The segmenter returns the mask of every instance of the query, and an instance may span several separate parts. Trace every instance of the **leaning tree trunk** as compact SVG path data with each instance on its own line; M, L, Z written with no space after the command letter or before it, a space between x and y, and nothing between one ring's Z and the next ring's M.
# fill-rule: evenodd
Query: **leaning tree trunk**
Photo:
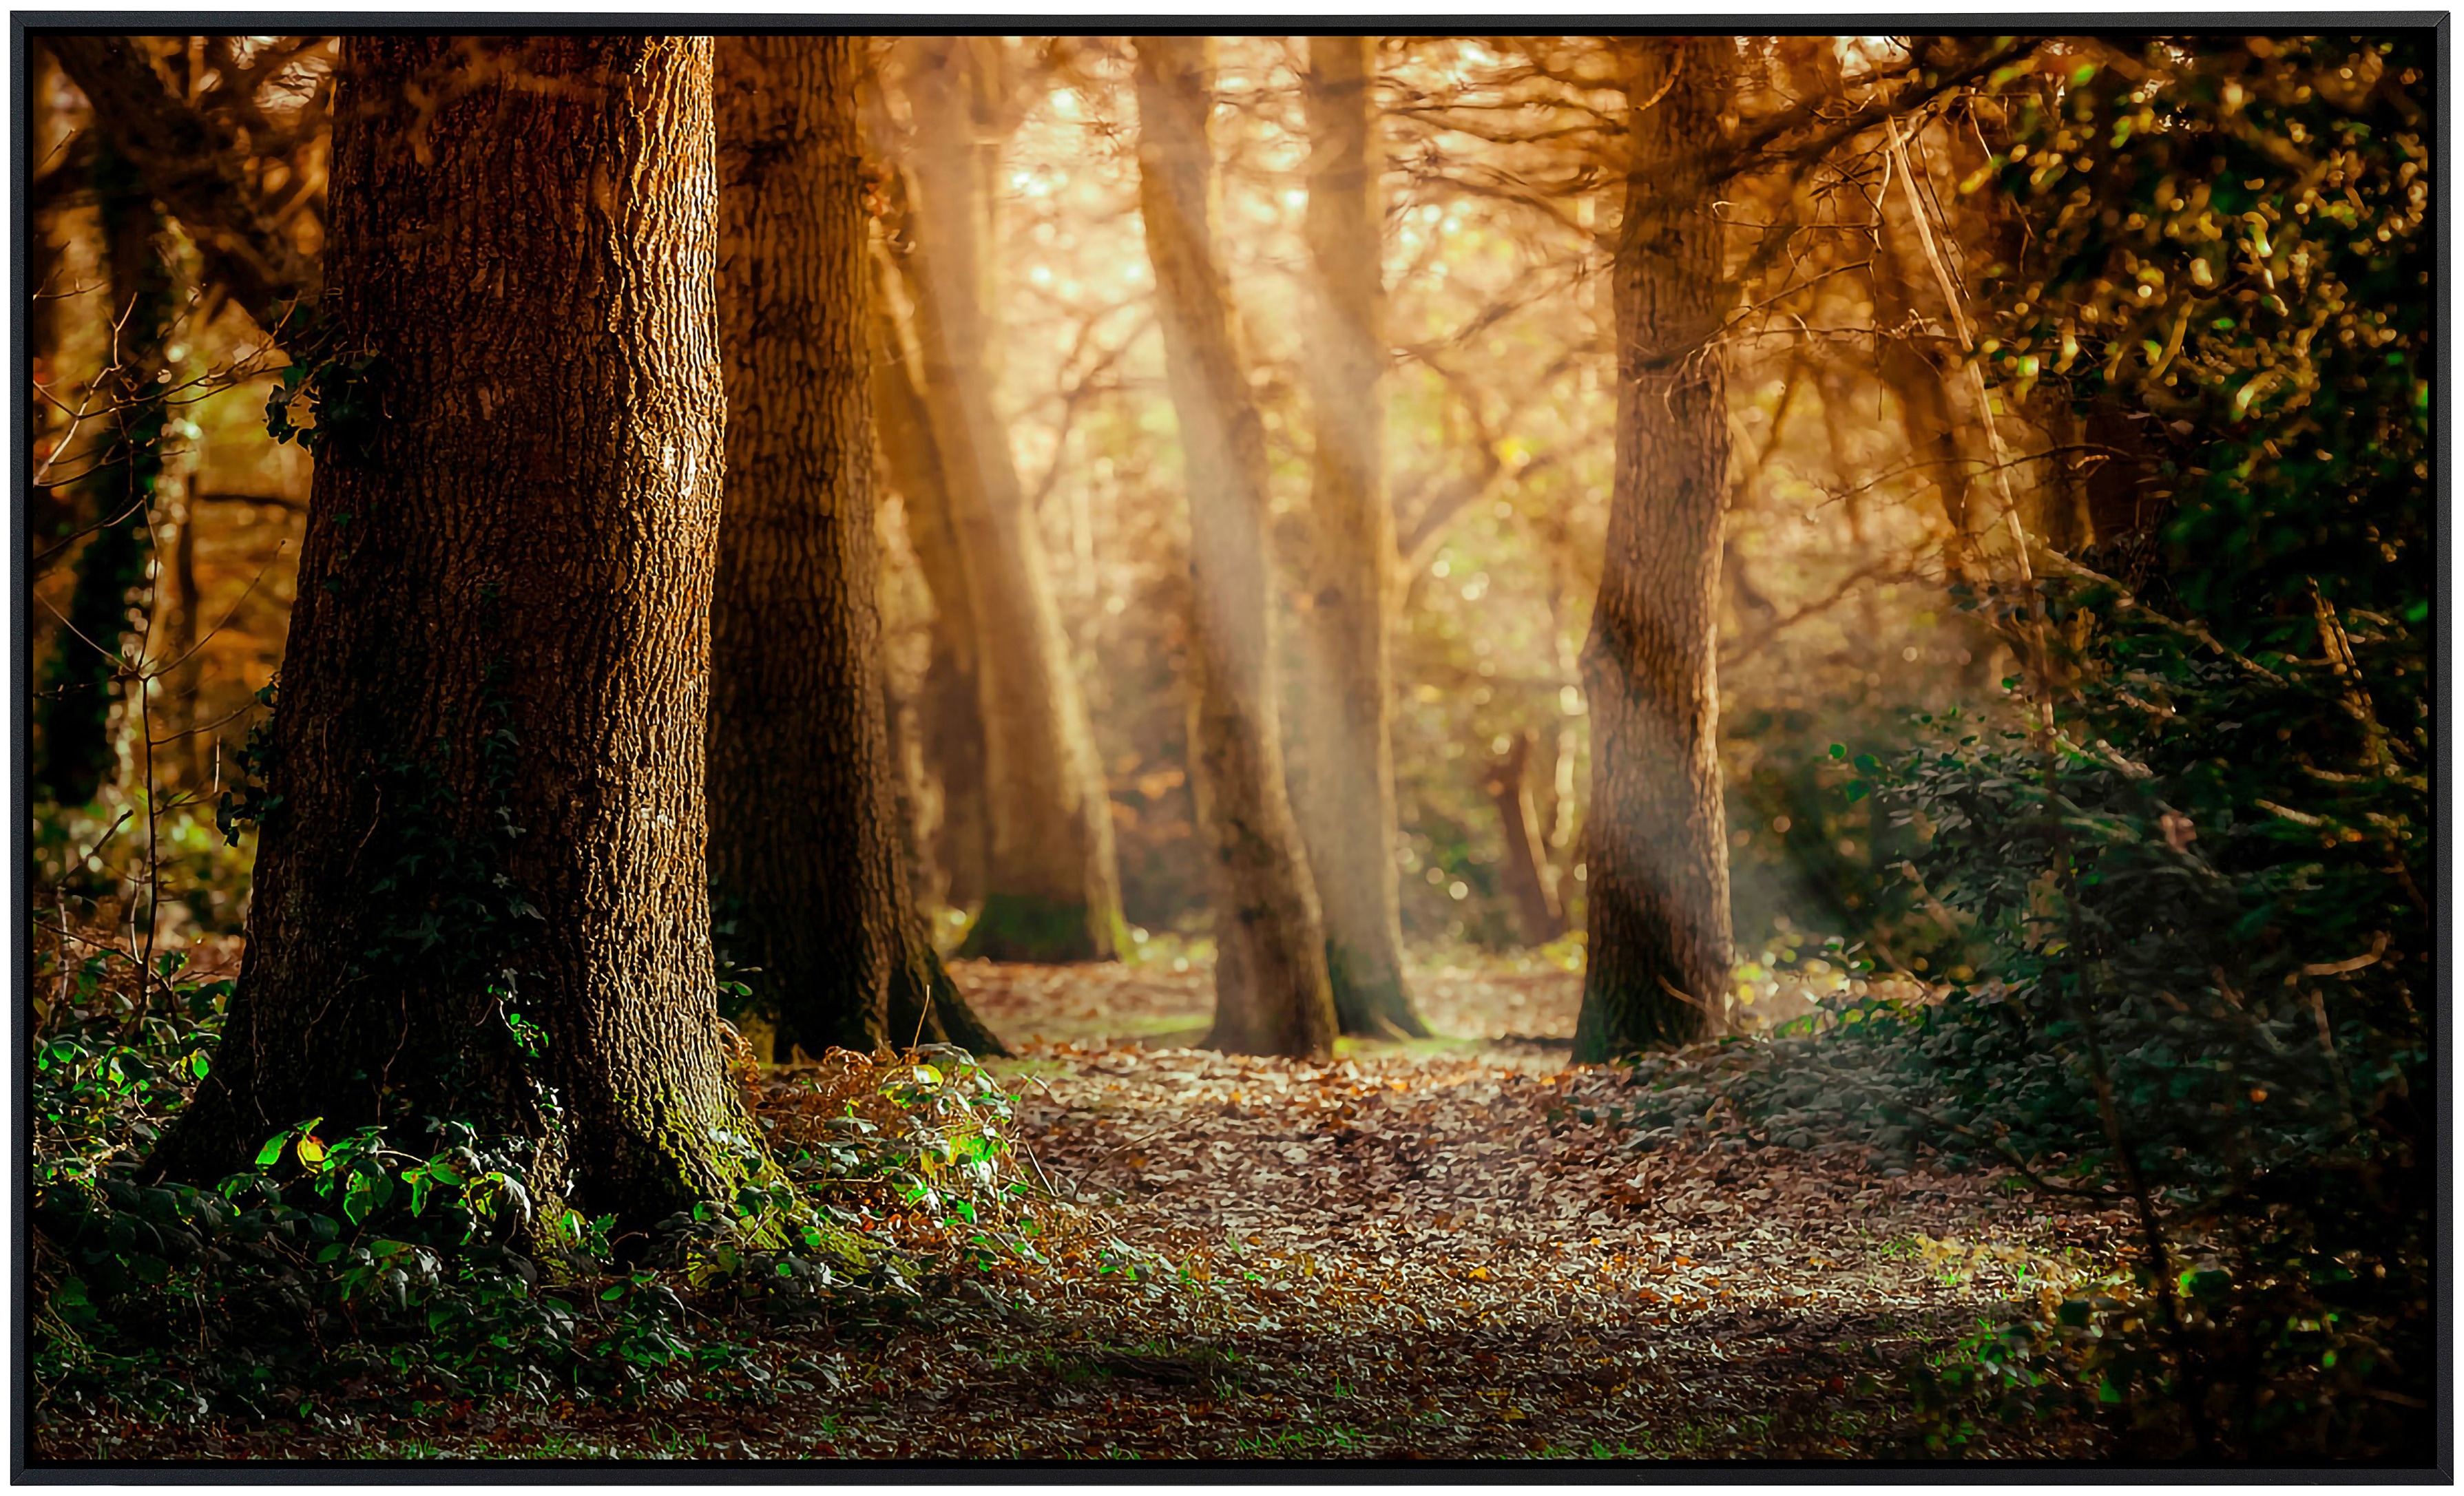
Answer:
M385 33L346 39L334 134L326 315L345 354L320 364L318 465L273 738L251 940L212 1071L152 1160L154 1172L208 1179L247 1161L260 1138L316 1116L326 1134L368 1123L464 1116L525 1148L534 1193L638 1223L733 1190L769 1167L721 1060L705 877L704 739L724 419L714 278L718 199L708 38L570 35L504 42L496 67L470 93L411 106L437 71L465 66L452 37Z
M1717 749L1716 606L1729 448L1723 375L1715 341L1725 308L1722 250L1710 167L1734 67L1731 39L1683 36L1626 44L1629 150L1624 215L1612 266L1618 392L1613 493L1600 587L1583 663L1594 725L1594 778L1586 843L1588 961L1574 1056L1590 1063L1656 1044L1690 1042L1725 1020L1731 956L1727 846Z
M990 834L983 905L962 949L969 956L1036 962L1116 957L1123 929L1109 794L1031 513L995 401L991 349L999 335L985 288L991 253L981 215L987 190L979 168L971 49L983 38L918 38L907 87L913 121L912 166L917 245L913 253L926 399L976 623Z
M166 407L158 377L165 369L177 306L165 219L126 160L106 145L96 153L95 175L115 337L106 350L100 397L108 406L96 435L58 465L86 470L94 530L77 554L77 579L64 627L56 632L39 715L42 736L33 779L35 795L66 806L90 803L112 775L118 759L111 730L111 707L144 688L127 661L127 634L143 626L131 599L146 581L152 510L164 470Z
M1318 294L1308 369L1317 434L1312 465L1310 605L1303 619L1305 670L1301 741L1307 771L1295 779L1299 822L1324 918L1329 974L1340 1029L1353 1034L1426 1036L1405 987L1400 952L1389 639L1395 539L1383 454L1385 407L1380 163L1374 129L1375 37L1311 36L1304 99L1311 145L1305 230Z
M1945 331L1948 319L1931 305L1938 299L1918 289L1923 263L1911 264L1914 232L1897 211L1897 192L1883 206L1868 270L1876 317L1876 372L1898 402L1902 430L1925 481L1934 490L1949 532L1951 569L1971 585L1983 577L1976 520L1971 502L1980 463L1971 455L1966 436L1972 427L1972 414L1961 409L1951 385L1960 352ZM1947 370L1937 358L1951 361Z
M1331 1054L1335 1023L1319 909L1285 784L1272 647L1265 536L1268 473L1263 424L1248 390L1228 290L1212 249L1214 170L1209 132L1214 42L1202 36L1145 36L1136 41L1140 208L1156 283L1168 381L1178 421L1190 506L1193 587L1191 759L1199 822L1210 841L1217 947L1215 1023L1209 1045L1229 1051L1309 1057Z
M835 1045L866 1052L922 1037L1001 1052L956 992L918 916L908 887L886 713L876 594L869 285L855 92L858 41L846 35L728 36L718 44L718 119L722 178L718 309L728 388L725 494L712 616L712 697L709 734L710 873L714 904L734 920L738 946L778 1023L777 1057Z
M1518 930L1525 944L1543 946L1564 935L1566 928L1551 866L1549 862L1529 781L1529 764L1536 744L1535 736L1527 730L1512 737L1507 751L1491 763L1484 787L1499 813L1505 851L1502 873L1516 911Z

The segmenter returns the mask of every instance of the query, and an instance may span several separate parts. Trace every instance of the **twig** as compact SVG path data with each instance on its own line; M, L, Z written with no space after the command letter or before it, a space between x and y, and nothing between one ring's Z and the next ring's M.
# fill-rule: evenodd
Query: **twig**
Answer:
M36 927L130 962L136 966L142 978L161 987L166 996L176 1001L178 994L165 979L148 968L130 952L109 943L99 941L61 926L49 925L37 920Z

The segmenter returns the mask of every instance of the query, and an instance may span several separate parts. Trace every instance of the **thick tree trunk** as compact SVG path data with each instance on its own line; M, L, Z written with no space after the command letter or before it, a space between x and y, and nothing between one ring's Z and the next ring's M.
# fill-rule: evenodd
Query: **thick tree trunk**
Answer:
M566 34L502 42L489 81L431 108L411 104L434 72L463 66L453 37L389 33L347 37L335 121L325 314L355 361L323 365L324 421L274 733L251 943L211 1073L153 1158L154 1172L208 1180L245 1161L270 1133L319 1116L326 1135L363 1124L463 1115L524 1147L534 1193L639 1223L733 1190L769 1166L721 1060L705 877L704 742L724 416L714 278L718 199L708 39Z
M1505 843L1505 882L1516 908L1519 932L1527 945L1542 946L1563 935L1566 929L1557 892L1553 868L1548 862L1529 779L1529 765L1536 745L1533 735L1528 732L1513 737L1507 752L1492 763L1484 787L1498 810Z
M712 617L712 700L708 749L713 900L732 917L758 991L777 1014L777 1058L835 1045L866 1052L923 1037L1001 1052L952 986L909 894L886 716L877 608L869 318L853 37L812 34L726 37L718 45L718 119L722 186L718 303L728 395L725 494Z
M1586 838L1588 963L1574 1058L1592 1063L1655 1044L1686 1042L1714 1030L1725 1019L1731 956L1726 832L1717 748L1716 605L1729 447L1724 378L1714 339L1725 312L1722 248L1706 165L1717 144L1734 64L1731 39L1720 35L1626 42L1629 149L1625 209L1613 265L1618 390L1614 483L1600 589L1583 664L1594 726L1594 776Z
M1267 461L1262 422L1249 393L1227 288L1212 249L1213 158L1209 133L1214 43L1201 36L1150 36L1137 39L1140 207L1156 282L1168 380L1178 422L1191 513L1192 776L1200 824L1211 844L1217 939L1215 1048L1302 1057L1331 1054L1335 1023L1318 904L1285 786L1266 569Z
M126 667L127 636L144 618L132 600L145 581L156 491L163 474L165 409L159 382L178 307L165 218L126 159L105 146L96 156L95 178L109 282L109 303L118 330L106 355L100 397L109 404L99 434L80 443L91 451L71 453L65 464L92 470L86 483L95 531L77 554L77 575L64 628L58 631L40 710L41 741L33 777L36 796L65 805L89 803L112 776L118 760L112 734L112 707L143 686Z
M982 218L986 196L973 93L980 81L973 55L980 38L917 38L907 84L913 121L912 171L918 247L910 258L920 289L917 327L924 366L923 389L976 622L989 835L984 901L963 954L1001 959L1048 961L1116 957L1123 928L1109 796L1036 528L994 398L992 350L999 340L985 287L991 253Z
M953 908L971 907L983 899L990 835L986 804L983 729L978 675L978 630L951 510L949 494L920 385L921 359L912 335L912 320L899 313L911 285L883 248L873 255L874 316L873 385L879 442L894 486L906 501L909 536L934 604L930 656L915 708L922 756L939 792L939 815L931 847L941 877L940 897Z
M1304 94L1310 146L1305 228L1317 291L1308 368L1316 429L1311 501L1310 605L1303 617L1305 672L1300 740L1307 771L1296 778L1296 809L1325 922L1328 968L1340 1029L1353 1034L1425 1036L1404 983L1400 947L1395 790L1391 756L1392 687L1388 649L1395 534L1384 464L1385 352L1381 258L1380 155L1375 142L1375 37L1311 36Z

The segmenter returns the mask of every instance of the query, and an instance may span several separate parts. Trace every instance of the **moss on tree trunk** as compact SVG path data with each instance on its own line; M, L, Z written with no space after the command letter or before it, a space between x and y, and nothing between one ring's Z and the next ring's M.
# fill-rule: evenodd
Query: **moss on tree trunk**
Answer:
M1263 425L1249 391L1228 293L1212 243L1213 157L1207 118L1212 105L1213 40L1197 36L1150 36L1137 39L1140 206L1156 284L1168 380L1177 418L1191 514L1191 775L1201 832L1208 841L1217 946L1216 1014L1210 1045L1230 1051L1320 1058L1331 1052L1335 1023L1319 907L1285 782L1266 565L1267 464Z
M1299 739L1305 762L1294 787L1300 827L1325 925L1329 976L1341 1032L1392 1037L1427 1035L1404 983L1400 947L1389 649L1396 541L1384 461L1386 344L1381 273L1382 209L1375 122L1375 37L1311 36L1303 98L1311 143L1305 229L1315 292L1308 370L1315 434L1311 467L1309 606L1302 618L1304 672Z
M207 1180L246 1162L262 1137L316 1115L328 1131L459 1114L514 1141L539 1195L638 1223L733 1191L766 1162L722 1062L704 875L703 744L723 424L715 276L718 202L708 39L575 35L490 39L476 68L453 37L380 33L345 39L334 139L318 462L266 779L277 802L261 832L250 945L210 1076L150 1160L153 1172ZM477 86L434 101L421 80L473 67Z
M1583 662L1594 724L1594 774L1586 841L1587 972L1573 1057L1586 1062L1706 1035L1725 1021L1731 955L1726 831L1717 749L1716 610L1729 451L1724 375L1714 339L1727 302L1709 160L1715 155L1734 65L1730 37L1632 38L1622 42L1629 149L1624 214L1612 262L1618 384L1614 482L1600 588Z
M876 605L869 306L855 100L857 42L841 34L725 37L718 45L722 197L720 319L728 394L726 491L713 613L713 694L709 750L712 887L735 919L737 944L779 1020L778 1054L836 1045L864 1051L924 1038L999 1054L1001 1046L953 988L911 898L898 823Z

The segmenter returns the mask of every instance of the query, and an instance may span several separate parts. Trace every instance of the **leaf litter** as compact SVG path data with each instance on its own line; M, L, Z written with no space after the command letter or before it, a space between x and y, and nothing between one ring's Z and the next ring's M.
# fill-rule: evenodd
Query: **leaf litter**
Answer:
M1580 978L1563 971L1438 968L1418 974L1423 1012L1457 1040L1352 1045L1327 1064L1224 1055L1202 1049L1210 974L1136 965L1041 968L960 962L956 971L977 1009L1018 1051L989 1069L1014 1098L1013 1145L1050 1192L1040 1263L964 1250L949 1223L890 1210L888 1239L938 1265L920 1296L766 1332L794 1340L812 1388L759 1403L691 1393L627 1408L587 1404L511 1411L464 1402L357 1428L228 1426L180 1435L175 1452L191 1458L1187 1459L1849 1459L1917 1455L1900 1389L1909 1369L2079 1282L2110 1276L2123 1252L2121 1216L2028 1193L2000 1170L1889 1166L1855 1146L1753 1146L1709 1104L1705 1127L1674 1134L1635 1121L1636 1071L1568 1064L1570 1033ZM849 1088L778 1069L749 1080L772 1140L806 1134ZM2093 1453L2093 1430L2052 1423L1981 1430L1969 1453L2045 1458ZM166 1437L133 1427L78 1430L76 1441L109 1460L175 1453Z

